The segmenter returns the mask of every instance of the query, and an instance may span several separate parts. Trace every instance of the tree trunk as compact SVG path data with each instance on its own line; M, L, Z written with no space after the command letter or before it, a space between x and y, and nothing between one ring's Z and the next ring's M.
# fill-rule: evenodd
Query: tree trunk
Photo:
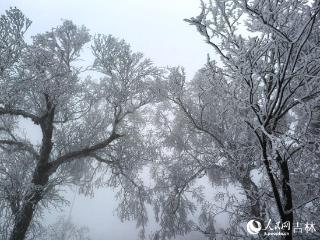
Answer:
M36 206L43 197L42 192L43 194L43 189L48 182L48 177L46 173L42 167L38 166L34 174L32 182L33 188L29 190L29 193L24 197L24 202L15 220L15 223L9 240L24 240L28 229L32 220Z
M239 180L241 185L245 192L246 196L247 199L250 205L250 214L252 217L252 219L254 219L260 222L263 229L265 228L265 210L263 206L262 206L259 198L259 194L257 185L253 182L250 176L250 171L247 171L244 177ZM264 234L264 230L261 230L259 234L260 238L265 240L269 239L269 236L265 235Z
M290 176L289 171L288 164L286 160L281 158L280 154L278 152L278 160L280 160L280 166L282 177L282 193L283 197L284 215L282 221L284 222L288 222L290 223L290 227L287 232L289 233L289 235L284 239L289 240L293 239L292 233L293 219L293 208L292 193L290 185Z
M279 214L282 224L288 222L290 227L284 232L289 234L285 236L284 235L283 239L288 240L292 240L293 238L292 232L293 220L293 213L292 208L293 206L292 193L290 185L289 172L288 164L286 160L282 158L279 152L277 152L277 156L275 160L280 166L281 187L276 184L275 178L273 174L267 152L267 143L265 135L262 144L262 152L263 160L270 182L273 192L277 206ZM279 188L280 188L282 195L280 195Z
M49 165L49 159L52 149L53 145L52 141L53 129L54 109L48 98L45 94L47 105L47 114L42 117L40 122L40 126L42 131L42 141L39 158L35 169L33 175L30 188L29 188L28 192L24 198L22 206L16 218L15 219L15 223L12 231L9 240L21 240L25 239L26 234L33 218L36 207L39 202L43 199L43 195L44 189L48 183L50 174Z
M27 231L32 219L34 211L35 204L30 201L24 205L21 210L21 212L16 220L9 240L24 240Z

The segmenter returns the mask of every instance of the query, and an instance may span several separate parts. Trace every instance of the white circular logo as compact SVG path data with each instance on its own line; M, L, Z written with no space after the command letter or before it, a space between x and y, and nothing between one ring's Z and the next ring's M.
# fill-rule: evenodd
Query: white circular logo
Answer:
M254 220L250 220L247 224L247 229L248 233L253 234L258 234L260 231L262 227L261 228L261 223L258 221Z

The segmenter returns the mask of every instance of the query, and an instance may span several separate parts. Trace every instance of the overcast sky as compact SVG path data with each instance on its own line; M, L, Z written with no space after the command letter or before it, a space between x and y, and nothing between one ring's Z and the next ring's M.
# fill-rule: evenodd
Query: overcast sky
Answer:
M162 66L171 65L181 65L185 67L188 75L190 76L206 62L206 53L210 50L201 37L194 28L182 20L186 18L199 15L200 0L89 0L57 0L53 1L43 0L0 0L0 7L2 12L12 6L16 6L24 12L33 22L28 32L28 36L45 31L61 23L61 19L69 19L73 21L77 24L83 24L90 30L91 34L101 33L106 34L111 34L117 37L125 39L132 46L134 50L143 52L146 56L150 58L158 65Z
M33 22L28 32L27 37L46 31L60 24L62 19L69 19L79 25L83 24L89 29L91 34L101 33L106 34L111 34L117 37L125 39L135 51L140 51L150 58L159 66L175 66L180 65L185 67L189 79L206 61L206 55L210 50L195 29L182 20L186 18L196 16L199 12L199 0L86 0L57 0L53 1L43 0L0 0L0 8L2 13L11 6L17 6ZM136 231L134 223L121 223L115 215L114 210L117 204L114 198L114 193L109 189L101 189L96 191L95 197L91 199L77 195L72 211L72 218L77 224L89 226L93 240L102 240L106 239L119 240L131 240L136 238ZM66 208L64 212L57 213L53 211L47 215L46 221L52 221L59 215L68 215L70 208ZM74 195L70 192L65 195L71 201ZM34 129L32 135L37 136L36 129ZM198 239L196 236L188 239Z

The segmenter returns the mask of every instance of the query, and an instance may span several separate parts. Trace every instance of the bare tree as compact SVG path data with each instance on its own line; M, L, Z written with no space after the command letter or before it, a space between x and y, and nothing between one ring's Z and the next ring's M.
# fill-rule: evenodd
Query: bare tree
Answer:
M220 234L229 239L249 237L239 222L245 222L251 219L257 219L265 228L269 219L286 223L291 227L282 229L286 239L292 239L293 220L316 220L319 211L318 170L318 143L319 57L319 1L310 2L294 1L217 1L202 2L202 10L199 16L185 20L196 28L221 59L217 62L209 60L207 66L201 70L191 83L186 80L183 70L176 68L170 70L166 81L159 83L160 95L171 101L178 109L165 118L160 124L165 133L163 143L170 152L161 165L164 170L154 174L160 186L166 186L166 196L160 195L155 205L156 210L162 209L160 221L162 229L156 236L163 239L194 230L198 230L212 240ZM203 200L201 191L196 194L194 186L197 178L206 174L217 185L222 175L227 178L227 182L240 186L245 196L245 202L231 196L221 211L227 212L232 216L229 230L220 232L214 227L214 219L217 208L214 203ZM196 212L196 203L189 198L193 197L203 203L204 213L203 218L208 224L202 228L187 216ZM316 239L317 234L300 237ZM259 236L269 238L262 230ZM170 162L166 158L177 159Z
M249 113L245 110L237 108L233 93L234 86L224 78L222 72L218 73L212 67L213 62L209 62L207 66L199 70L191 82L187 82L182 68L171 68L166 81L160 83L160 95L174 104L169 118L173 116L174 120L167 119L161 110L158 120L163 138L160 144L165 146L164 151L169 148L172 153L168 156L161 156L164 160L160 162L169 176L157 171L160 166L155 167L154 175L157 180L160 189L167 185L167 197L163 196L158 199L157 204L165 213L160 221L163 237L176 233L185 234L191 230L200 232L212 239L219 234L230 235L241 230L241 224L235 224L254 218L264 223L266 212L266 202L269 197L257 182L252 179L252 173L260 167L256 162L258 146L253 134L247 126L243 124L241 117ZM203 190L196 184L197 179L208 176L214 187L221 186L240 186L241 194L245 194L245 201L238 197L239 193L218 192L216 196L204 197ZM230 220L230 227L221 232L214 228L214 221L221 217L221 213L228 213ZM197 224L194 217L188 219L188 213L193 214L200 211L195 208L202 209ZM219 201L213 202L209 199L218 199L223 198L224 204L217 206Z
M10 227L10 240L24 239L36 213L45 202L46 197L53 193L57 186L70 183L79 183L85 189L95 173L99 171L102 176L95 181L97 185L118 186L126 187L125 194L118 195L123 197L121 216L125 219L130 217L137 219L139 225L144 225L146 221L144 202L147 198L137 174L145 159L143 154L149 152L144 147L143 135L140 131L143 107L153 99L150 89L150 85L159 72L148 59L144 59L142 53L133 53L128 44L111 36L96 36L92 48L95 59L92 70L100 72L103 77L95 82L89 78L83 79L79 76L83 70L75 64L84 45L91 40L86 27L79 27L68 21L46 33L34 36L31 46L23 43L23 33L30 23L18 9L12 9L0 19L6 24L1 24L1 48L6 54L1 54L1 73L0 86L2 90L0 99L1 135L0 144L1 150L7 153L8 159L2 158L2 171L0 176L10 183L12 175L9 167L12 163L18 172L17 187L13 184L6 184L8 195L1 191L12 215L13 227ZM19 125L20 118L24 118L40 128L42 135L41 144L34 144L25 136L21 136L21 129ZM140 204L129 207L128 197ZM24 160L29 167L24 173ZM16 190L18 195L13 196Z
M43 231L40 237L35 239L52 240L90 240L90 237L88 236L89 230L88 228L83 226L81 227L78 226L73 223L70 218L60 217L57 222L54 223L48 226L47 225L47 229Z
M222 1L216 0L206 5L202 2L202 12L198 17L185 20L191 24L195 25L208 44L212 46L221 59L222 67L214 66L225 73L225 78L237 85L234 95L239 108L251 113L242 117L243 122L249 126L259 142L261 162L267 175L281 222L289 222L292 227L295 206L293 200L294 191L291 177L296 163L303 164L300 158L296 158L306 146L305 135L308 124L301 121L299 127L294 126L296 121L302 120L319 96L319 83L318 50L319 42L317 36L319 32L319 0L310 3L298 1ZM240 34L241 26L246 26L249 32L245 37ZM292 239L292 228L286 230L285 239ZM301 115L294 115L298 110Z

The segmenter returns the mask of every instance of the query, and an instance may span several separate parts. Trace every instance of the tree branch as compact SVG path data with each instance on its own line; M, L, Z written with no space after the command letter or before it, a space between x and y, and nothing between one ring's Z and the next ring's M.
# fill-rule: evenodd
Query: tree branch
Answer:
M39 155L35 149L31 146L23 142L16 141L12 140L0 140L0 144L14 146L18 147L21 151L22 150L26 151L30 153L37 159L39 159L40 156Z
M22 117L31 119L34 123L38 125L40 121L40 118L37 116L31 113L27 112L23 110L7 108L0 107L0 115L9 115L22 116Z
M114 132L112 132L112 133L107 139L96 144L90 147L88 147L75 151L67 153L62 156L61 156L52 162L49 163L49 167L50 167L52 171L55 171L61 164L75 160L77 158L81 158L90 156L93 153L98 150L102 149L106 147L112 142L117 139L123 136L118 134Z

